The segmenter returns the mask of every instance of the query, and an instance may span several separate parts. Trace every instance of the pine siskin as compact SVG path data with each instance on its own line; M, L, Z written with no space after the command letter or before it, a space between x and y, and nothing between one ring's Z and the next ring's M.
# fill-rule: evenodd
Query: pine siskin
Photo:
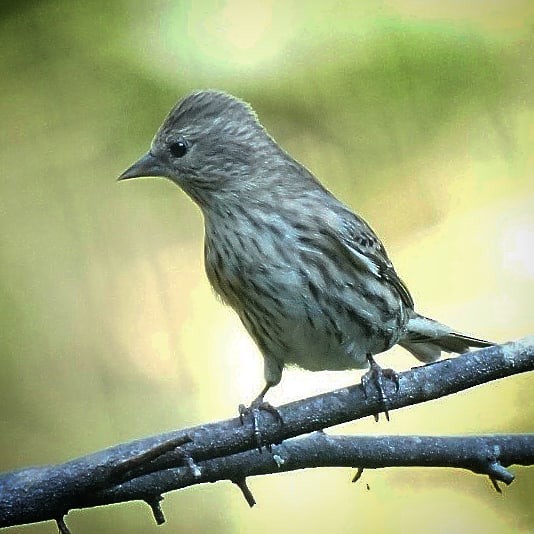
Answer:
M381 372L394 377L392 370L380 370L372 356L399 344L425 363L439 358L442 351L462 353L473 347L485 347L493 344L461 334L438 322L418 314L408 290L397 274L382 244L368 224L325 189L311 173L283 150L262 127L250 106L236 98L218 91L200 91L187 96L173 108L154 138L149 152L122 174L119 179L149 176L167 177L181 187L201 208L205 224L205 268L212 287L236 312L263 354L266 385L252 404L253 408L266 407L263 398L269 388L279 383L285 365L293 364L312 371L353 369L370 367L374 377ZM383 391L378 380L378 388L384 401Z

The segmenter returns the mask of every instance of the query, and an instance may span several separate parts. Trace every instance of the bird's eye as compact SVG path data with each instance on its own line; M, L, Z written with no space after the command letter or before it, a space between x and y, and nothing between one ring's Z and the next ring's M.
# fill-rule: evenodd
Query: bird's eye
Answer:
M169 149L171 153L174 157L179 158L183 157L186 153L188 149L188 145L185 140L181 139L178 140L173 142L169 145Z

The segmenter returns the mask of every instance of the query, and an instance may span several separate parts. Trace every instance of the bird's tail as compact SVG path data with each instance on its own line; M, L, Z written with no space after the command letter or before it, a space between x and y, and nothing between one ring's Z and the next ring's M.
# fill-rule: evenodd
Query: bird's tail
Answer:
M436 361L440 356L442 351L456 353L463 353L469 351L469 348L481 348L494 345L495 343L484 340L471 337L455 331L449 327L414 312L407 325L407 330L399 343L404 348L410 352L418 359L426 363Z

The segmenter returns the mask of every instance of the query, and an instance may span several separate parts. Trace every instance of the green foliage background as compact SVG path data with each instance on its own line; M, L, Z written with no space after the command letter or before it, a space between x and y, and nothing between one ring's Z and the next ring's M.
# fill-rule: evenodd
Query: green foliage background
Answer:
M532 302L534 295L533 48L534 6L526 0L483 2L421 2L414 0L321 2L241 1L72 2L27 0L0 5L0 469L7 470L34 464L58 462L140 436L235 415L237 404L252 399L262 384L262 362L235 318L212 297L201 266L202 228L199 211L171 184L157 179L117 184L114 178L146 149L155 130L173 103L192 89L210 86L226 90L250 101L273 136L376 228L422 311L476 335L502 341L533 333ZM286 532L294 523L307 532L388 532L401 526L413 532L532 532L533 471L517 468L518 480L499 497L485 480L470 474L412 469L365 472L363 483L351 486L348 470L311 471L251 480L251 488L260 504L251 512L230 482L168 495L163 506L169 520L158 532ZM391 425L362 421L340 429L352 433L453 433L533 431L532 395L528 377L518 377L433 403L394 413ZM67 519L74 532L151 532L157 530L143 504L135 504L71 513ZM307 373L291 370L270 399L274 404L360 380L357 373ZM401 350L383 358L399 370L415 363ZM56 527L48 524L16 528L22 532L52 532Z

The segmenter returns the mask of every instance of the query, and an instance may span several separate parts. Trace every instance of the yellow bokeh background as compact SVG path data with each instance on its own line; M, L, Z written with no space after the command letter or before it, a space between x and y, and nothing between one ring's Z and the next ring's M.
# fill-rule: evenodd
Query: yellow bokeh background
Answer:
M315 2L243 1L66 2L66 0L4 2L0 8L0 119L0 341L0 470L59 462L132 439L236 415L238 403L249 402L263 385L263 361L236 317L213 297L202 267L202 218L197 208L170 182L153 179L118 184L114 178L147 149L155 130L175 101L193 89L213 86L248 100L276 140L373 225L414 297L418 310L473 335L503 342L534 333L532 306L534 295L534 94L533 89L534 3L524 0L426 2L417 0ZM70 513L66 520L74 532L324 532L392 532L404 527L414 533L533 532L534 476L530 468L513 467L518 479L499 496L484 477L450 470L397 469L366 471L360 483L351 486L349 469L323 469L254 478L248 482L259 505L250 511L236 487L226 482L171 493L163 503L168 523L156 528L145 504L136 503ZM534 409L527 374L488 384L448 398L394 412L390 424L364 419L332 431L356 434L453 434L533 432ZM268 397L274 405L359 381L360 373L312 373L291 369ZM417 362L400 348L379 357L381 363L403 371ZM54 532L52 523L14 528L27 533Z

